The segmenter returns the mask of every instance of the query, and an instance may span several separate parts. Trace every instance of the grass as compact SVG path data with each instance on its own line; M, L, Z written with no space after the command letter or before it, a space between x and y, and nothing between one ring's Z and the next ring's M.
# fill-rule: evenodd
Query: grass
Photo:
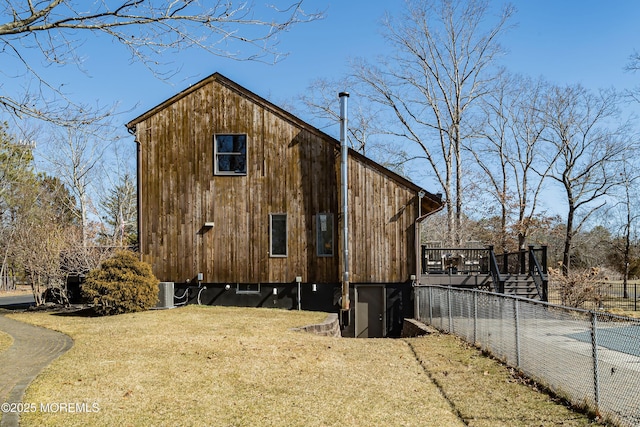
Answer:
M431 379L442 389L444 394L452 401L461 418L470 426L553 426L557 425L570 426L597 425L584 415L573 411L562 404L559 400L539 391L533 383L523 378L516 372L483 355L479 350L470 346L457 337L439 334L434 334L425 339L412 339L408 341L420 362Z
M80 403L100 410L92 413L38 412L23 415L20 423L25 426L202 425L233 426L360 426L364 425L443 426L509 426L550 425L581 426L590 425L589 419L566 408L511 377L506 368L452 337L438 334L404 340L328 338L290 331L290 328L324 320L325 314L278 310L188 306L183 308L99 318L61 316L43 313L19 313L10 317L65 332L74 339L74 347L45 370L27 390L24 403Z
M18 285L14 288L16 289L8 290L0 290L0 297L10 296L25 295L32 294L32 291L31 286L27 285Z
M13 343L13 338L9 335L1 331L0 332L0 352L4 351L5 350L10 347Z

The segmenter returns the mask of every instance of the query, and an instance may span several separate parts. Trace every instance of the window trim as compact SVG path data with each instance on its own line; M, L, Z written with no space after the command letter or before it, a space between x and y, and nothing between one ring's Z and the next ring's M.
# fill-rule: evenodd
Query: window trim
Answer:
M334 224L335 226L334 217L334 213L324 212L316 214L316 226L315 230L316 250L316 256L324 258L333 257L335 253L335 231ZM327 222L330 222L331 232L331 254L322 253L320 252L321 246L320 238L321 216L327 217Z
M286 213L269 213L269 256L272 258L284 258L288 257L288 235L289 233L288 216ZM284 240L285 245L285 249L284 254L273 254L273 231L274 233L273 221L275 217L284 217L285 221Z
M214 171L214 175L225 176L247 176L248 156L248 151L249 139L247 133L214 133L213 138L213 153ZM244 136L245 140L245 148L244 153L238 152L218 152L218 148L217 139L218 136ZM222 155L240 156L244 155L245 164L245 168L244 172L226 171L220 171L218 166L219 162L218 158Z

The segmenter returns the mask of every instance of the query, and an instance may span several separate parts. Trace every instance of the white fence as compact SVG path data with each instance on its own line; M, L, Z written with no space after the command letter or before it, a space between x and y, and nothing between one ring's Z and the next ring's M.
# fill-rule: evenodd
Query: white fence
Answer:
M521 298L475 290L469 290L435 286L417 286L416 291L416 318L445 332L460 336L484 350L579 406L586 406L622 426L640 426L640 414L640 320L617 316L599 312L576 309Z

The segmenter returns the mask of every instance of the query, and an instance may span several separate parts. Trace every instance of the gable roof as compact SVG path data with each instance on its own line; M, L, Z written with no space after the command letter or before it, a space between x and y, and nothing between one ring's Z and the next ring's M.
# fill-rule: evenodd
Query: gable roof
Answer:
M319 137L340 147L340 141L311 125L294 115L234 82L221 74L216 72L175 95L130 121L126 126L130 132L134 133L137 125L186 96L213 82L220 84L232 90L249 99L271 113ZM433 194L415 184L407 179L354 150L349 147L348 151L349 155L393 180L400 183L406 187L412 189L417 193L423 191L425 195L422 201L423 214L441 209L443 205L440 195Z

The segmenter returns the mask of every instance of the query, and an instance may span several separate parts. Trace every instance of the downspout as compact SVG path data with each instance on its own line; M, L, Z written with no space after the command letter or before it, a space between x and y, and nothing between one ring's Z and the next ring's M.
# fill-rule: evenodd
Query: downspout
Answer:
M348 129L347 108L347 101L350 93L345 92L340 92L338 96L340 100L340 132L341 154L341 167L342 207L343 227L342 231L343 235L342 258L343 263L342 286L342 293L341 316L343 325L348 327L349 321L349 311L350 307L349 292L349 257L348 208L348 156L347 133Z
M135 137L134 141L136 145L136 207L137 211L136 218L137 235L138 245L138 251L140 259L142 260L142 248L141 241L142 237L141 232L141 216L140 212L141 202L141 146L140 142L137 136L137 126L132 126L134 127L128 128L128 132Z
M421 229L419 220L422 215L422 200L427 193L422 189L417 193L418 201L418 214L415 223L415 249L416 269L415 274L414 285L420 284L421 270L421 249L420 245L421 241Z

